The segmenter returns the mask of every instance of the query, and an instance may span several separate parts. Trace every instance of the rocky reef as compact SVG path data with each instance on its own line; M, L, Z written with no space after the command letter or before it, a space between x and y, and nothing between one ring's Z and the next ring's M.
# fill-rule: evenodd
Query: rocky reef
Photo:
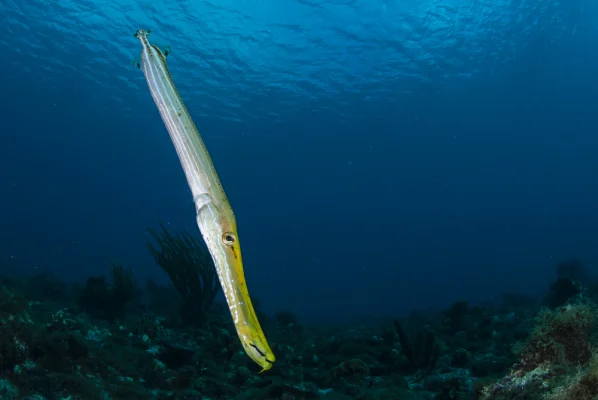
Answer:
M569 261L559 265L556 279L541 299L518 294L506 294L497 303L472 305L465 301L459 301L435 312L414 311L403 318L343 325L303 324L288 310L260 317L278 359L274 368L262 374L243 352L225 307L214 302L213 286L199 309L189 309L176 286L147 282L142 289L130 271L115 262L109 270L109 277L91 277L83 284L67 284L48 272L25 278L3 277L0 286L0 399L58 400L167 399L297 400L301 399L360 400L419 399L454 400L477 399L592 399L598 397L598 357L596 353L596 281L585 274L579 262Z

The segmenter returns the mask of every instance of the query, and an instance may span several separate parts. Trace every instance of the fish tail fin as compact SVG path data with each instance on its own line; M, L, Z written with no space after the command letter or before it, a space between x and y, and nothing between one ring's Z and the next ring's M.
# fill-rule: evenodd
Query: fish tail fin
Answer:
M135 37L139 38L143 37L147 37L151 32L151 30L146 30L140 29L139 31L138 29L134 35Z

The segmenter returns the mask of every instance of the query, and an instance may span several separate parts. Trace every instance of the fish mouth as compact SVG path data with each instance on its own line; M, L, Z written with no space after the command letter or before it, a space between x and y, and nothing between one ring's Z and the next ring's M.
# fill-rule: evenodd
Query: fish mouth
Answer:
M272 364L276 361L274 360L270 360L263 351L260 350L256 345L252 343L252 344L249 345L254 348L265 361L271 364Z
M238 235L235 228L231 225L230 229L206 229L205 231L210 233L204 238L212 256L228 307L237 333L245 351L249 357L265 371L271 368L276 359L266 340L265 335L259 322L252 303L244 274L244 269Z
M262 368L262 372L271 369L276 359L268 344L267 340L255 312L247 287L243 271L243 264L238 246L236 249L230 248L226 258L221 259L223 265L218 266L222 271L219 276L225 277L222 283L227 301L236 330L246 352L252 360Z

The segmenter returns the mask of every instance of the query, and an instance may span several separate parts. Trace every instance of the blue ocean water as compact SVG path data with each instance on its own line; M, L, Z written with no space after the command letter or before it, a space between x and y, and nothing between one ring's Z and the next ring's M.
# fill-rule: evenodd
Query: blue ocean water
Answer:
M598 133L598 25L596 0L326 1L162 1L4 1L0 2L1 90L0 187L0 263L3 269L29 273L46 267L73 281L104 272L113 258L133 267L138 276L167 279L146 251L147 229L164 221L169 228L196 230L193 203L178 160L142 74L133 64L142 49L132 34L138 29L152 29L152 42L172 49L167 61L174 80L207 145L238 219L249 289L267 312L287 308L305 317L333 319L373 315L394 315L416 308L435 307L460 298L482 302L507 291L544 291L559 260L576 256L592 268L598 261L597 161Z

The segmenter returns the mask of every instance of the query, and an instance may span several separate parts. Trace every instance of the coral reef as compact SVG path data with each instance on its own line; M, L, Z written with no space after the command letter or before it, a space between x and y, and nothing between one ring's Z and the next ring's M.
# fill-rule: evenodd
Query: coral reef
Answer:
M495 304L472 305L461 300L438 312L413 312L405 318L346 326L305 325L289 310L281 310L263 324L278 357L276 367L263 375L243 353L226 309L219 302L212 305L213 291L204 292L203 276L185 277L184 269L199 265L194 252L199 251L190 237L171 235L164 231L159 237L163 246L154 253L167 268L182 268L177 274L185 290L200 288L200 293L189 294L188 302L196 296L207 303L201 304L201 320L209 323L175 319L169 315L179 302L181 288L148 282L144 292L144 307L132 307L141 302L140 291L132 271L117 264L111 265L109 281L103 277L90 277L83 287L72 287L47 274L21 279L3 278L0 287L0 398L39 400L88 399L220 399L243 400L355 399L364 400L415 399L458 400L480 399L493 400L520 399L572 400L597 398L598 394L598 360L595 335L597 312L591 289L592 279L582 272L558 277L541 299L511 293ZM560 284L556 282L568 278L577 290L574 295L558 296L560 305L546 301ZM64 288L62 295L52 288Z
M176 233L172 234L161 224L162 231L159 233L152 229L148 230L158 244L159 249L150 242L145 243L157 263L169 276L182 299L181 316L186 321L201 325L206 321L207 311L211 306L220 288L212 259L205 245L200 238L185 231L181 234Z
M112 284L107 283L105 277L101 276L88 278L84 287L80 292L77 299L78 305L92 315L101 318L105 318L111 320L118 318L122 319L125 314L127 306L139 296L138 285L137 281L131 269L127 269L117 262L113 262L110 266Z

